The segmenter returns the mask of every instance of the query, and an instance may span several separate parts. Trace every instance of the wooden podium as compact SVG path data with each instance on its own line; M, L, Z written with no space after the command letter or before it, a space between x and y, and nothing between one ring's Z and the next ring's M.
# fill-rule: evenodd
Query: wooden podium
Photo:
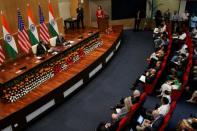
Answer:
M109 26L109 16L105 16L104 18L97 18L97 22L99 31L101 32L105 32L106 30Z

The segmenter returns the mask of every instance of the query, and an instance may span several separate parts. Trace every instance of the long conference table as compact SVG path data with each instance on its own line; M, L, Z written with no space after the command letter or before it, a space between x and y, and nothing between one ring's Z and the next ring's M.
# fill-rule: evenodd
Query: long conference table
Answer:
M114 55L118 49L121 43L121 38L123 27L121 26L112 26L113 31L108 34L101 33L95 28L90 28L83 30L77 30L66 33L65 38L67 40L72 40L71 45L59 47L55 47L55 50L59 52L58 54L47 53L42 60L39 60L33 55L28 56L28 59L24 58L17 60L18 65L13 65L13 63L10 63L3 67L4 71L0 73L0 83L1 85L0 90L1 94L0 107L0 130L5 131L20 130L25 128L26 126L51 110L74 94L93 78L94 78L99 71L107 64Z

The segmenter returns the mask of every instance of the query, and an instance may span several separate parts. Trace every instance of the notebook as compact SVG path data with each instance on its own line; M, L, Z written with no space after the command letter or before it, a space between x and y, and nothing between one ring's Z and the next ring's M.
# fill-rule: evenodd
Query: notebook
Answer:
M142 124L144 120L143 116L140 115L137 120L137 122L141 125Z
M143 75L138 79L141 81L145 83L145 79L147 78Z

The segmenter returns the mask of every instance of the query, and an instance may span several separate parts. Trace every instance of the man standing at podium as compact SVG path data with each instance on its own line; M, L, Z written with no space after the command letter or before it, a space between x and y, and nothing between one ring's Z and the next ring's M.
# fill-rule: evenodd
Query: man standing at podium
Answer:
M77 14L77 28L81 27L80 26L80 22L81 23L83 30L84 28L84 20L83 22L84 16L84 11L82 7L82 4L80 3L79 2L78 7L76 10Z

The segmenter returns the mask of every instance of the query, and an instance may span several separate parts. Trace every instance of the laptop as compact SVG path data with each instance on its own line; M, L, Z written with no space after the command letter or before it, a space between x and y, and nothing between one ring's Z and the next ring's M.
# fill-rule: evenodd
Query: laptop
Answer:
M140 115L137 120L137 121L141 126L144 121L144 117L141 115Z

